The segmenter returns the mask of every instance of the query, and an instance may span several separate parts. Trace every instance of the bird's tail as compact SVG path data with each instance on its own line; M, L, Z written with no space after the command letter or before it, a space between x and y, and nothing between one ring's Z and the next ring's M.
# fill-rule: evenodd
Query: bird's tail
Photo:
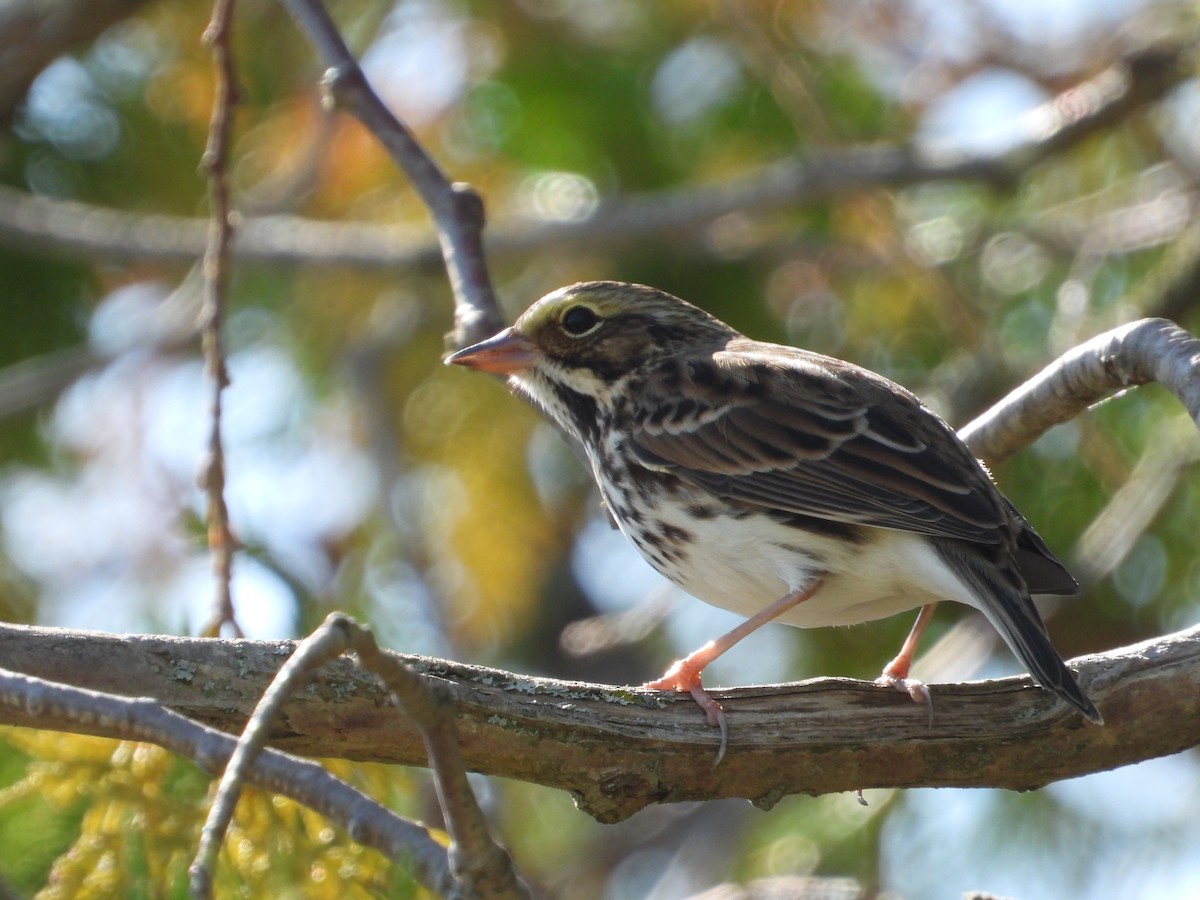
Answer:
M1094 723L1103 725L1103 717L1084 691L1053 645L1043 622L1022 580L1011 565L997 563L959 542L938 542L936 544L940 555L979 600L980 609L1020 661L1025 665L1036 682L1055 693Z

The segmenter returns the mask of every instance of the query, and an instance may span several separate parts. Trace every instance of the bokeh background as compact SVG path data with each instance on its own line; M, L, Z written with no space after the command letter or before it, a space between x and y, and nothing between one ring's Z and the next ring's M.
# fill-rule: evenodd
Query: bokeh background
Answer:
M690 299L751 335L842 356L890 375L960 425L1067 348L1114 325L1157 314L1200 328L1200 83L1195 76L1198 7L1192 2L1049 0L780 0L351 0L331 9L378 91L454 178L472 183L488 203L493 277L510 316L560 284L601 277L650 283ZM232 177L245 228L228 313L228 503L241 542L233 586L239 624L250 637L297 637L337 608L369 621L387 647L532 673L636 684L737 621L671 589L609 527L588 475L555 432L493 380L440 365L453 305L425 209L372 137L353 120L321 109L315 55L280 6L242 0L234 40L243 97L236 114ZM28 85L14 63L0 72L0 338L0 613L8 622L193 634L210 618L214 593L195 478L208 428L206 386L194 330L206 186L198 171L215 87L203 3L153 0L117 10L64 2L61 17L107 17L102 32L72 41L0 15L0 54L51 50ZM993 791L868 791L866 809L851 796L791 797L766 814L738 801L650 809L615 827L594 824L557 791L479 778L488 812L527 878L551 895L587 898L687 897L725 883L788 878L785 896L953 898L970 889L1026 898L1200 896L1200 759L1192 752L1019 795ZM1166 392L1147 387L1106 402L996 469L997 481L1087 586L1081 597L1052 608L1051 631L1064 656L1110 648L1195 624L1200 603L1196 429ZM208 781L156 748L10 729L0 732L0 879L16 896L179 896ZM257 794L243 804L220 877L228 896L412 896L412 884L314 815ZM909 619L843 629L765 628L709 669L710 686L838 675L872 678L899 647ZM920 150L926 160L995 156L1025 146L1004 173L881 188L849 180L802 204L755 190L774 164L869 145ZM1050 99L1084 111L1104 99L1098 87L1063 93L1107 71L1110 79L1149 44L1176 60L1167 86L1035 162ZM1003 647L955 638L971 613L943 608L929 634L938 659L915 673L934 682L1020 671ZM424 772L336 763L337 771L405 813L437 819ZM690 203L733 181L745 197L714 218ZM604 228L623 202L655 221Z

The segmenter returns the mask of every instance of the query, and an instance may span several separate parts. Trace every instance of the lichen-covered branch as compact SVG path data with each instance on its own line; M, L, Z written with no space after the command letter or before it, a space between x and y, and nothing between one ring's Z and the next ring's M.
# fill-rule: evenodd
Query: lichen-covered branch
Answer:
M865 788L935 786L1029 788L1200 746L1200 627L1075 662L1081 681L1106 716L1103 728L1088 723L1024 677L966 684L932 685L936 716L931 728L925 710L898 693L866 682L824 678L797 683L713 691L730 717L730 748L720 767L708 765L720 739L688 700L645 690L542 679L430 658L399 657L407 666L433 680L452 702L467 768L568 790L588 813L603 821L617 821L652 803L744 796L765 807L792 793L817 794ZM15 670L128 696L153 696L167 707L223 730L239 730L294 645L288 642L223 641L0 626L0 654ZM288 701L272 734L272 746L303 755L424 765L426 752L419 730L372 677L343 657L319 671L309 689ZM114 733L103 721L5 703L0 695L4 723L96 734Z

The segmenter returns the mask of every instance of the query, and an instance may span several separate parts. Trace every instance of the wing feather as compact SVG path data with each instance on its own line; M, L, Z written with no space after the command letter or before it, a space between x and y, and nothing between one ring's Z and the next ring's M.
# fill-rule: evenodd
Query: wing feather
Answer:
M685 400L680 400L678 371L668 380L674 391L656 390L652 375L641 395L648 398L647 409L662 401L690 409L691 415L663 417L632 415L628 449L634 459L650 469L665 470L725 498L787 513L985 543L998 542L1013 531L1007 505L985 470L947 425L904 389L849 363L791 348L741 351L735 343L714 357L719 375L716 384L683 385Z

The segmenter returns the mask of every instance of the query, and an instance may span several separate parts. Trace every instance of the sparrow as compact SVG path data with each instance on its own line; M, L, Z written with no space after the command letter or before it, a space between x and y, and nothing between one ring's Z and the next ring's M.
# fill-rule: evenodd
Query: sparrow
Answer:
M543 297L497 335L452 354L445 362L506 376L510 389L534 402L584 449L602 496L618 527L650 564L673 583L705 602L749 617L743 624L678 661L647 687L689 693L721 731L721 756L729 736L723 711L701 684L702 669L744 637L772 619L801 628L857 624L920 607L921 612L900 652L879 679L929 703L929 691L908 673L918 641L938 602L953 601L979 609L1038 683L1097 724L1103 719L1051 642L1030 593L1073 595L1079 586L949 425L901 385L857 365L807 350L755 341L685 300L651 287L612 280L569 285Z

